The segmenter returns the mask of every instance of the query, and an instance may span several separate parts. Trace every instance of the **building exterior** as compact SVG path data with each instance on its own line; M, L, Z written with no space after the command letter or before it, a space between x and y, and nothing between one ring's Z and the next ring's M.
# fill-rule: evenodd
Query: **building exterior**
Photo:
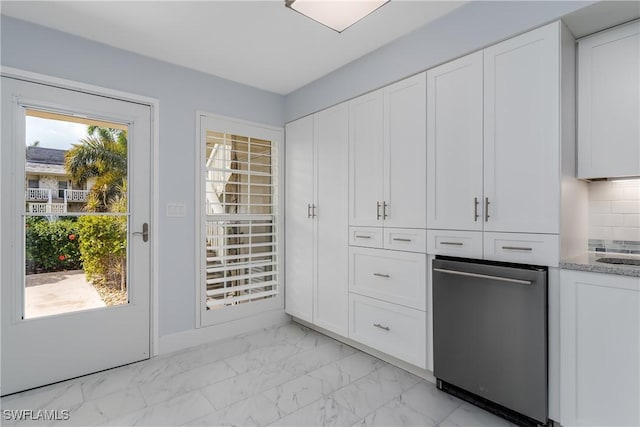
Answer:
M27 213L52 213L57 214L82 211L90 188L81 188L74 186L64 166L65 150L32 146L28 146L26 150L25 179L25 196Z

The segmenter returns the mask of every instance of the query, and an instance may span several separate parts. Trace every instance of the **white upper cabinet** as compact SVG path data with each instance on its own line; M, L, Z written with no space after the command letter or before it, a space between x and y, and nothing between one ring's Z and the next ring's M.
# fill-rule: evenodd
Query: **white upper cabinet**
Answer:
M560 171L560 23L554 23L495 45L484 50L484 185L485 231L532 233L559 233Z
M311 206L314 202L314 169L313 146L313 116L308 116L286 125L286 205L286 248L287 256L285 272L286 282L286 298L285 302L286 312L305 321L312 322L313 318L313 293L314 249L313 245L314 237L314 225Z
M384 151L384 201L387 205L385 211L384 227L426 228L426 100L426 85L425 72L384 88L384 122L385 126Z
M427 71L427 225L431 229L466 230L482 230L483 223L482 210L483 185L482 181L483 167L483 53L480 51Z
M348 332L348 251L349 235L347 210L348 200L348 129L348 107L345 103L314 114L314 137L316 168L316 204L315 217L317 229L316 234L317 274L314 301L314 323L321 327L346 336Z
M578 178L591 178L640 176L640 20L599 33L580 40L578 46Z
M350 186L349 225L370 227L380 226L414 228L426 228L426 91L425 72L358 98L350 102L350 169Z
M382 209L379 205L383 200L383 142L384 114L383 91L379 90L363 96L349 102L349 186L350 190L349 211L349 225L370 226L381 226Z

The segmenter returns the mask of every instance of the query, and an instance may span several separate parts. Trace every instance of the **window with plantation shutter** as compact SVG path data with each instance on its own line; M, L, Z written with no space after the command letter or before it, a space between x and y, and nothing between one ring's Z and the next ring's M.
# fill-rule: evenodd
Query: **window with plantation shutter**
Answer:
M222 311L247 305L260 306L256 303L277 299L280 291L278 265L279 259L277 187L277 142L266 138L228 132L208 126L203 126L201 132L204 145L202 199L204 218L204 260L203 264L204 310L208 312ZM222 316L226 321L229 316Z

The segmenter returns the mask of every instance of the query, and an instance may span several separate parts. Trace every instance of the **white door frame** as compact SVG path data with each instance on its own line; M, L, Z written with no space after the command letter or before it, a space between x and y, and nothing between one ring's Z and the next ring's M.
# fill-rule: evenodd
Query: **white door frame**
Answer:
M150 306L150 333L151 341L150 345L151 351L150 358L159 354L158 287L159 270L158 272L159 236L158 228L159 218L159 184L159 103L158 99L65 79L27 71L10 67L1 66L0 75L28 82L43 84L65 89L146 105L151 108L152 114L151 145L152 149L151 166L152 174L151 183L152 187L151 198L151 232L153 236L150 252L151 271ZM0 182L3 177L0 173ZM2 235L0 230L0 240Z

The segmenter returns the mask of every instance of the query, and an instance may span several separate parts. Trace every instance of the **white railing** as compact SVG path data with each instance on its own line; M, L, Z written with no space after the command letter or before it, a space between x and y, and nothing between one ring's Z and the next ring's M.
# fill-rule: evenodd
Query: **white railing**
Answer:
M64 191L64 199L65 203L70 202L86 202L89 191L87 190L75 190L67 189L65 190Z
M45 188L28 188L26 191L26 201L41 200L45 200L51 203L51 189Z
M67 208L66 203L28 203L28 209L29 213L54 213L52 214L67 213Z

